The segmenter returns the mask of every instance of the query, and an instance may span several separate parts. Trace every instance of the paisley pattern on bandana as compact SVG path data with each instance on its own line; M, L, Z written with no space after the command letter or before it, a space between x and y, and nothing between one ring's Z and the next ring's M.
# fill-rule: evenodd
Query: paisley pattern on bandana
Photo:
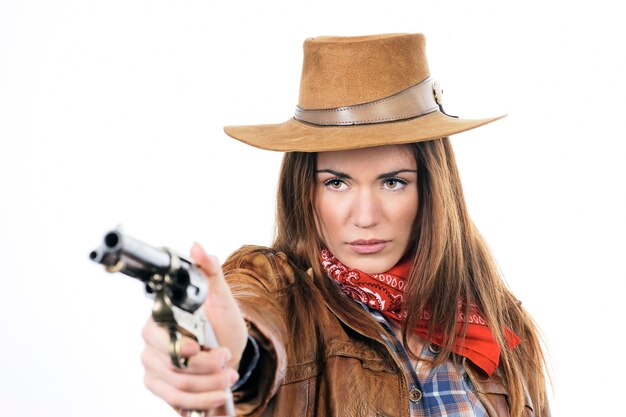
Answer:
M398 265L386 273L382 274L366 274L357 270L350 270L335 258L328 249L323 249L321 253L322 265L327 274L337 282L342 291L352 298L361 302L371 308L388 314L393 318L400 321L406 319L406 312L402 312L403 298L402 290L405 284L405 279L399 273L407 274L410 267L409 261L404 265Z
M403 308L404 300L404 289L406 285L406 278L410 274L411 258L403 259L387 272L378 274L368 274L358 270L348 268L339 261L327 248L321 250L321 264L328 276L336 282L343 292L353 299L366 305L371 309L379 311L387 318L402 322L407 318L407 311ZM493 373L499 364L500 348L488 325L475 305L471 305L467 318L465 312L465 304L462 300L458 303L457 336L452 351L467 358L489 375ZM430 312L424 309L414 331L428 341L441 346L445 343L443 336L439 331L429 335L428 328ZM505 327L504 331L508 348L512 349L520 343L519 337L509 329ZM465 338L461 338L464 322L468 323Z

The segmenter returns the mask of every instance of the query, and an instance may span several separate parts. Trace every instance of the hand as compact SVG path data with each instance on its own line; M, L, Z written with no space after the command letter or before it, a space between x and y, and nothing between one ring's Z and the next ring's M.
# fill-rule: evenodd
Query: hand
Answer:
M191 250L191 257L208 279L209 287L204 309L207 317L211 322L221 347L204 352L195 341L187 337L182 338L180 356L189 358L188 369L179 369L172 365L169 353L169 336L166 330L156 325L152 319L148 320L142 332L146 345L141 359L145 369L145 384L153 393L162 398L173 407L179 410L209 410L224 404L226 400L224 390L235 382L239 376L235 370L238 365L247 342L247 329L241 313L227 283L225 282L221 268L216 258L206 254L199 244L194 244Z

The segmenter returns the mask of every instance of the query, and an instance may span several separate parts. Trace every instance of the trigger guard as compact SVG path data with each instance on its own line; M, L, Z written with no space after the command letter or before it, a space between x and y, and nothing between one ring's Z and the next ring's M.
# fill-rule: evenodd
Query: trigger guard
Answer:
M170 348L169 352L171 361L174 366L181 369L186 369L188 366L188 358L184 358L180 356L180 348L181 336L179 332L175 329L171 328L169 332L170 338Z

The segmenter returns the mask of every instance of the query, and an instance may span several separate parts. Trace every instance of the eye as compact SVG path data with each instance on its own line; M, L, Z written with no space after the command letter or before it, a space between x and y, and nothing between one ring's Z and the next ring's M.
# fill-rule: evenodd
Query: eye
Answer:
M347 188L347 184L342 180L337 178L332 178L325 181L324 182L324 186L332 190L339 191L339 190L343 190Z
M388 178L383 180L383 188L394 191L400 190L405 188L407 184L407 181L397 178Z

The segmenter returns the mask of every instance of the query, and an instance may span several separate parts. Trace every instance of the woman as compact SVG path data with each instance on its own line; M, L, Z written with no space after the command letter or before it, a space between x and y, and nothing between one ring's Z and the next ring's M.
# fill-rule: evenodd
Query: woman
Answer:
M394 34L358 37L324 37L305 40L300 100L294 118L282 124L224 128L230 136L259 148L286 151L279 180L276 233L272 248L246 246L231 256L222 267L195 244L191 256L208 277L211 289L205 308L223 348L207 352L189 339L182 346L182 355L190 358L189 370L178 370L169 365L168 335L150 321L143 330L146 346L143 357L147 387L179 410L210 410L225 402L224 389L234 383L233 392L239 415L313 416L513 416L548 415L543 356L534 323L499 277L495 264L468 215L448 136L489 123L497 118L470 120L451 117L442 112L440 88L429 77L422 35Z

